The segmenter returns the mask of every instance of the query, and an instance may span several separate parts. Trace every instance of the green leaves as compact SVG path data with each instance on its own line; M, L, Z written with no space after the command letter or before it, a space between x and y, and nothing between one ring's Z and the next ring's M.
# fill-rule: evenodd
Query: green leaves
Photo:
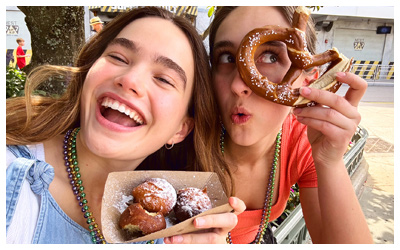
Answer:
M207 6L208 9L209 7L208 13L208 17L211 17L213 15L216 8L215 7L217 6Z
M15 68L7 66L6 71L6 98L16 97L19 96L23 96L24 94L24 90L25 86L26 76L25 72L19 70Z

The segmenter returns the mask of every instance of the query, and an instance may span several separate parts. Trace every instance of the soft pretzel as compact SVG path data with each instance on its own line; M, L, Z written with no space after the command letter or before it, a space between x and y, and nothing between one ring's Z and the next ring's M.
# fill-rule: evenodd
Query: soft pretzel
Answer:
M238 70L242 78L252 91L258 95L266 99L283 105L299 107L316 105L313 101L308 100L299 95L299 90L292 87L293 82L299 77L303 70L322 65L331 62L324 74L318 79L310 84L309 87L327 90L332 92L336 92L342 84L336 81L335 73L341 71L349 71L351 64L351 60L340 54L336 48L328 50L321 54L315 55L311 55L307 48L306 33L307 22L310 14L310 10L304 7L298 7L295 12L293 18L292 28L285 28L278 26L270 25L255 29L251 31L245 36L240 45L236 60ZM270 41L281 41L286 44L288 55L292 63L290 68L280 83L275 83L269 80L259 72L255 64L254 57L256 51L259 46Z

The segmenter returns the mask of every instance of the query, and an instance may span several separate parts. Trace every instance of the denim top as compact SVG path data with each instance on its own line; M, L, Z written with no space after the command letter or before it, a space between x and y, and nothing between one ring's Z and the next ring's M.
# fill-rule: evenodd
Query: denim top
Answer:
M17 206L19 198L21 194L24 181L28 181L32 192L39 197L39 211L31 243L41 244L46 243L68 243L79 244L92 243L90 232L68 217L53 198L48 189L54 177L54 170L52 166L36 157L26 146L7 146L8 150L15 155L16 159L7 167L6 174L6 230L8 235L9 226L12 222ZM157 244L162 244L164 239L158 239L154 241ZM27 211L31 207L26 207ZM138 242L143 244L148 242Z

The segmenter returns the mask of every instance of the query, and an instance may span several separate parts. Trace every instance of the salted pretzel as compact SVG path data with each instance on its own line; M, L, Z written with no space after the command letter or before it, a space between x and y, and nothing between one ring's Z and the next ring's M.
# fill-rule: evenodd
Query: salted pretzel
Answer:
M303 70L322 65L331 62L324 74L318 79L310 84L308 87L327 90L332 92L336 92L342 84L336 81L335 73L341 71L349 71L352 62L342 54L341 55L335 47L321 54L315 55L311 55L307 48L306 35L307 22L311 11L309 9L300 6L296 10L293 17L292 28L285 28L273 25L268 25L261 28L257 28L249 32L244 38L240 44L236 59L237 67L242 78L252 91L258 95L268 100L284 105L297 107L312 106L316 103L299 95L299 88L292 88L293 82L299 77ZM255 64L254 57L256 51L259 46L270 41L281 41L286 44L288 55L292 63L288 71L280 83L275 83L269 80L259 72Z

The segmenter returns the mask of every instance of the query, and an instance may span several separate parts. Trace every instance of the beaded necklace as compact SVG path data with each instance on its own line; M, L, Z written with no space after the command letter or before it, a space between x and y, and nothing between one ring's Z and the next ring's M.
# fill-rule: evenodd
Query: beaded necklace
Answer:
M66 133L64 141L64 155L65 165L67 168L68 176L70 180L70 184L72 185L72 189L80 207L87 224L90 231L91 239L94 244L104 244L106 243L102 234L99 228L95 218L90 210L86 196L84 192L84 188L82 184L81 176L78 165L76 147L76 137L78 132L80 128L75 128L74 131L70 130Z
M90 210L86 196L84 192L84 187L82 184L81 175L78 170L80 170L78 166L76 146L76 137L80 129L81 128L76 128L73 130L69 130L66 134L64 140L64 156L65 164L73 191L76 196L79 205L88 225L90 231L91 239L94 244L105 244L106 242L99 228L95 218ZM149 244L154 244L154 240L151 240L146 242Z
M275 178L276 172L280 151L281 141L281 137L282 131L278 131L280 132L277 134L273 161L271 171L269 177L265 200L260 225L255 239L252 243L256 244L260 244L267 229L271 212L273 194L274 192ZM225 130L223 126L220 139L220 146L222 154L224 154L224 138ZM230 231L226 239L228 244L233 244Z

